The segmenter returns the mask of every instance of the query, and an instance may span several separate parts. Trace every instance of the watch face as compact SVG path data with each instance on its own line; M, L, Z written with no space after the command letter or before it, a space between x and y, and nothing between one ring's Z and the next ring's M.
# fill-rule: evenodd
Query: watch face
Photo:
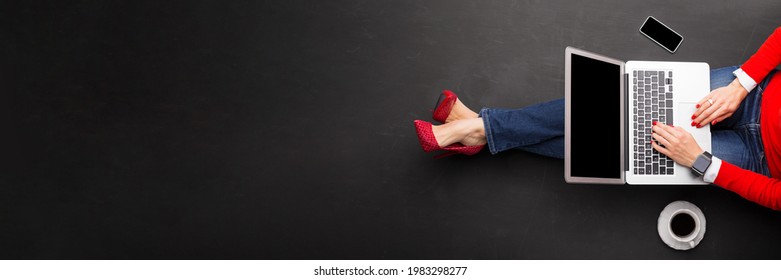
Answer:
M710 160L704 156L702 155L697 158L693 164L692 168L696 171L701 174L703 174L710 164Z

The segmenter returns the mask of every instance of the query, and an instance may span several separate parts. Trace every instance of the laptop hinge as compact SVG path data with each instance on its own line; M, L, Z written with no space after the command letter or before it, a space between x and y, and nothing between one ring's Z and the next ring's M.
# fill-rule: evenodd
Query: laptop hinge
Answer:
M624 135L625 135L624 139L625 143L624 142L625 154L625 171L629 171L629 150L630 152L629 145L630 131L629 118L630 112L632 111L629 106L629 95L630 97L629 90L629 77L628 73L625 73L624 81L624 85L625 89L624 94L625 106L624 104L625 114L624 113L625 121L625 131Z

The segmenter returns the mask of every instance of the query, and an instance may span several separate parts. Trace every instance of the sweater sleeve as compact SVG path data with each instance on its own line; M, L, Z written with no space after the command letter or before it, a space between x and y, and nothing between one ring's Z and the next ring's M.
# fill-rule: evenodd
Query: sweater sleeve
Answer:
M719 186L732 191L749 200L774 210L781 210L781 180L770 178L760 174L740 168L723 160L721 167L714 183Z
M754 55L752 55L750 59L744 63L741 67L754 81L762 81L768 73L781 63L781 26L775 30Z

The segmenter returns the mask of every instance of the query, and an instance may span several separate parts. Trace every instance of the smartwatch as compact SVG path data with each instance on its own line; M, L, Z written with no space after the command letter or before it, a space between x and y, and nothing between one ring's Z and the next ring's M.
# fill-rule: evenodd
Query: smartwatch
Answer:
M693 173L698 176L703 176L710 165L712 161L712 156L709 152L705 151L700 155L697 158L694 163L693 163L691 168Z

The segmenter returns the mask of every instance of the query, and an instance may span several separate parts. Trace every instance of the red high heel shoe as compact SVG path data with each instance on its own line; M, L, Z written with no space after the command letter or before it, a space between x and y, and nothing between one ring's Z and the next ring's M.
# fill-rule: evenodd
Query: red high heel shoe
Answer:
M469 146L464 146L463 144L459 143L452 144L445 147L440 147L433 133L432 124L428 122L419 120L415 120L414 123L421 146L425 152L430 152L440 150L448 151L434 158L440 158L456 154L462 154L471 156L480 152L485 145Z
M437 103L433 112L433 119L442 123L445 123L447 118L449 115L457 99L457 95L452 92L453 91L448 90L444 90L438 99Z

